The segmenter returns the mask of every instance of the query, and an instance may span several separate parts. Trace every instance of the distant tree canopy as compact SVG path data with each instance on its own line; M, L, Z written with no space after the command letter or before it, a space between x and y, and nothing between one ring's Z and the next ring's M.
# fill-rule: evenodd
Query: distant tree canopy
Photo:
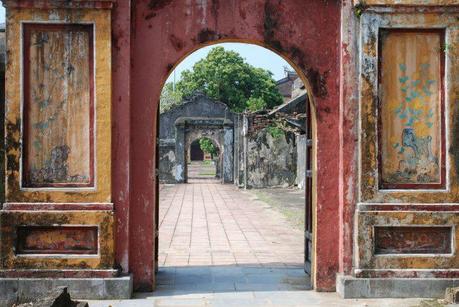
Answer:
M270 109L282 103L283 99L277 88L271 72L261 68L257 68L247 63L237 52L225 50L223 47L215 47L209 52L207 56L199 61L194 65L192 70L186 70L182 72L180 81L177 82L175 92L172 88L172 84L166 84L161 95L161 110L165 111L180 103L183 97L191 96L195 92L201 92L211 98L222 102L228 105L231 110L235 112L241 112L247 110L252 111L256 111L264 109Z
M202 138L199 140L200 148L204 153L211 154L213 157L217 152L216 148L210 139L206 138Z
M167 111L181 104L182 102L182 95L179 91L175 90L174 91L173 84L171 83L166 83L162 90L160 98L160 113L162 113Z

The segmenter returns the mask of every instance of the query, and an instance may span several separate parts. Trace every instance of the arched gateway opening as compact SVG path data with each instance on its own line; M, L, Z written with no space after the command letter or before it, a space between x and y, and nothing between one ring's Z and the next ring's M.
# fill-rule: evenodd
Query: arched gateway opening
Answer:
M282 287L290 290L311 289L313 242L313 155L314 151L312 101L306 88L310 88L304 77L278 54L255 44L237 43L233 40L229 43L216 42L188 55L173 70L162 90L159 114L159 136L157 149L159 197L156 209L157 214L156 227L158 231L155 259L158 266L157 279L163 290L189 291L199 282L213 291L230 291L235 289L256 289L262 277L269 277L271 282L264 282L264 288L273 290ZM269 65L253 60L263 58ZM245 273L251 277L244 283ZM193 281L191 285L186 285L186 281Z
M317 125L315 131L316 172L312 171L318 188L313 195L313 203L318 204L312 212L314 223L313 254L312 283L317 290L333 290L338 269L339 244L329 244L338 240L339 211L339 161L336 156L339 139L339 73L339 48L337 44L339 37L340 3L315 1L305 6L303 1L293 1L286 4L277 1L227 2L202 7L198 5L183 5L173 2L150 6L140 3L136 5L136 23L133 41L131 88L131 134L130 171L131 185L129 247L129 268L134 276L135 289L149 290L155 281L154 268L157 263L153 262L156 236L144 235L150 231L154 234L154 216L158 217L158 198L157 179L148 180L156 166L154 157L159 158L151 141L157 138L158 100L163 85L172 69L187 55L203 46L224 41L250 42L271 49L285 58L295 67L306 85L314 111ZM156 30L168 19L175 21L169 29L160 33ZM157 213L152 216L144 215L150 210ZM117 247L120 254L126 247L122 245ZM119 236L123 236L123 229L119 229Z

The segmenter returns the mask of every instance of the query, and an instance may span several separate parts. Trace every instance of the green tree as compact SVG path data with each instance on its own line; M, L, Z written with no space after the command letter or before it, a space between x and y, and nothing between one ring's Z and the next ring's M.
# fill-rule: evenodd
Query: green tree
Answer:
M161 93L160 100L160 113L163 113L181 104L183 99L182 98L183 96L181 92L176 89L174 91L173 84L171 83L166 83L163 88Z
M271 72L260 68L256 68L246 62L237 52L225 50L223 47L214 47L205 58L200 60L194 65L192 70L186 70L182 72L180 81L177 84L178 91L185 96L189 96L198 91L202 92L211 98L227 104L232 111L239 112L246 110L256 111L266 108L272 108L282 103L283 99L277 88Z
M267 103L266 105L266 101L259 97L250 97L247 102L247 109L250 111L255 112L261 110L266 109Z
M204 153L210 154L213 156L217 153L216 149L214 145L210 139L206 138L202 138L199 140L200 148Z

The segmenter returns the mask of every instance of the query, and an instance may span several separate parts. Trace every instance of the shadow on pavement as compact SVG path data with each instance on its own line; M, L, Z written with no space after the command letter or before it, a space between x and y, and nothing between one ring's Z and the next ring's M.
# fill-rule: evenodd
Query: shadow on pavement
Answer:
M157 277L157 288L153 296L185 295L196 293L232 292L277 291L300 291L311 290L310 277L303 270L301 266L281 267L267 264L262 267L257 264L243 264L239 265L197 266L169 267L160 267ZM136 297L141 297L150 296L154 293L137 293Z

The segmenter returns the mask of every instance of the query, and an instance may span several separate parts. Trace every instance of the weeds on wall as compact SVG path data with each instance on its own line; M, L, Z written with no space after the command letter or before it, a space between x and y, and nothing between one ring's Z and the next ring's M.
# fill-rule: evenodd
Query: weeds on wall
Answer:
M277 114L276 116L267 128L266 127L267 130L273 138L279 138L283 136L287 133L301 134L303 132L300 128L293 126L289 124L287 119L284 114L280 113L282 114ZM298 119L304 119L302 115L300 114L295 118Z
M275 123L270 125L266 128L268 132L273 138L277 139L285 135L285 131Z
M365 3L365 1L360 1L359 3L354 6L354 12L356 17L359 18L360 18L367 6Z

